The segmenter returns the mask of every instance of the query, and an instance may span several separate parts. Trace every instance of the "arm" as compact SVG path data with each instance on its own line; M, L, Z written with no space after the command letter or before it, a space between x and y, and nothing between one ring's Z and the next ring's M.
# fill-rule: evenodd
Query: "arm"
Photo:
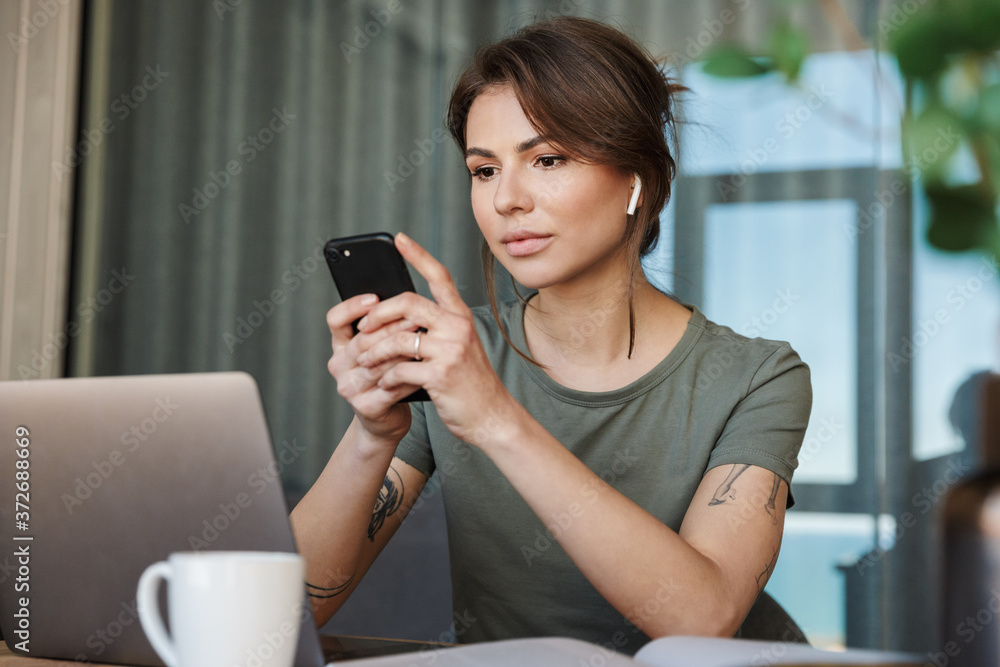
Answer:
M306 562L306 580L317 624L323 625L344 602L401 523L426 482L427 476L394 457L395 448L412 425L410 405L396 402L416 387L399 386L388 392L376 384L393 362L370 368L359 367L356 362L358 355L375 343L398 331L409 330L408 323L394 321L369 333L354 335L351 323L366 314L377 301L375 295L358 295L339 304L329 311L327 319L331 333L333 354L327 367L337 381L338 393L351 404L355 416L318 480L293 511L290 518L299 549Z
M427 480L425 475L393 455L393 447L371 447L370 436L354 420L317 481L291 513L291 520L298 547L306 562L306 580L316 622L319 627L331 618L357 586L375 559L394 534L417 499Z

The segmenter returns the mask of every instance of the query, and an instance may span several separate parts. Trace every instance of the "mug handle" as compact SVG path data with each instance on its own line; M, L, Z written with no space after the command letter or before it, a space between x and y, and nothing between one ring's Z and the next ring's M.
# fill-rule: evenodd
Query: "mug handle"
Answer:
M158 595L159 584L161 580L169 582L173 572L170 564L164 560L151 565L144 571L139 580L137 590L137 604L140 622L147 637L156 652L168 667L178 667L178 661L175 647L167 633L162 619L159 612Z

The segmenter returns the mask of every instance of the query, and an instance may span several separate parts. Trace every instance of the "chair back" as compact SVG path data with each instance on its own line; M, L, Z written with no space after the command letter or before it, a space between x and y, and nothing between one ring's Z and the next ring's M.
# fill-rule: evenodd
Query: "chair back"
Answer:
M761 592L736 635L740 638L789 643L798 643L809 644L806 635L779 603L766 592Z

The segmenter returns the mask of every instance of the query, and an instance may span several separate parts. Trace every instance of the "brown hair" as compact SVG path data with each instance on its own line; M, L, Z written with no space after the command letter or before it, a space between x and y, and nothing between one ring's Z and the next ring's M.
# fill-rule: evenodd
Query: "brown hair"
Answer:
M667 78L657 63L639 44L618 30L594 20L561 16L526 26L514 34L478 50L472 62L459 77L450 100L446 125L464 155L466 148L466 126L469 109L477 96L496 86L510 86L531 124L549 141L572 157L588 163L610 165L628 174L635 172L641 177L643 203L628 220L625 248L630 258L628 289L630 335L629 358L634 348L635 320L633 301L633 275L659 238L659 215L670 196L676 165L668 143L676 137L673 95L688 89ZM484 240L482 254L486 289L493 315L506 341L525 359L537 364L512 343L500 320L496 301L495 258Z

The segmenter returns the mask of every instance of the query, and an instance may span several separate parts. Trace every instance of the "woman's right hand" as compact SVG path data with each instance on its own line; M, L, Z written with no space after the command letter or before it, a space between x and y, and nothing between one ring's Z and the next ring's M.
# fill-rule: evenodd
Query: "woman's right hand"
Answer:
M409 430L411 417L409 405L398 401L420 387L404 385L388 391L379 387L378 382L384 373L401 361L393 360L379 366L368 368L357 365L357 357L379 341L403 330L415 331L418 327L402 319L388 323L373 331L355 334L351 323L367 314L379 302L375 295L365 294L353 297L333 307L327 314L327 322L332 335L333 355L328 363L328 370L337 382L338 393L350 403L362 427L373 437L395 446Z

